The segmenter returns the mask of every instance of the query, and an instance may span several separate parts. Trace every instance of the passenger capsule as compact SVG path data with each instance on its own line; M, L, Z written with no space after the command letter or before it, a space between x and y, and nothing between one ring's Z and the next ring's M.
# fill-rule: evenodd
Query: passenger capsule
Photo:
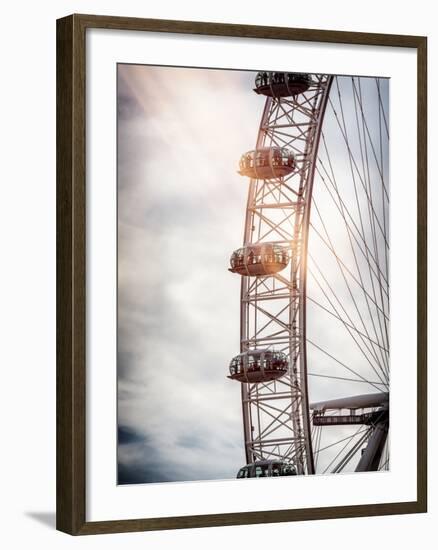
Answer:
M298 73L270 72L260 72L256 75L254 91L258 94L260 94L271 97L283 97L294 96L306 92L312 84L312 80L308 74Z
M275 380L285 375L288 371L289 363L287 357L283 352L266 349L254 349L242 353L233 358L230 364L228 378L244 383L260 383Z
M293 172L296 164L294 154L289 149L280 147L265 147L247 152L241 156L239 164L239 174L255 179L263 179L265 180L276 179L287 176Z
M246 276L269 276L279 272L285 268L289 262L289 253L288 248L275 243L268 243L249 244L233 252L230 259L230 266L229 271Z
M297 475L296 469L292 464L278 460L260 460L246 465L240 469L237 475L238 479L261 477L267 477L290 476Z

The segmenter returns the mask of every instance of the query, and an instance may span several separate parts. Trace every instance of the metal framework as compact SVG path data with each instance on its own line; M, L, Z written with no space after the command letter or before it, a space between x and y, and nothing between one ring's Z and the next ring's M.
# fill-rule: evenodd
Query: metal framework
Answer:
M292 75L288 73L259 73L255 91L267 96L259 129L255 150L245 154L241 162L241 175L250 176L243 244L238 257L242 265L230 270L241 274L241 306L240 351L244 356L254 350L272 349L286 354L289 364L287 374L273 380L254 378L254 384L240 376L246 463L275 460L293 465L297 474L315 474L322 451L335 448L337 453L317 471L342 472L355 457L357 471L387 469L389 460L387 437L389 426L389 355L388 324L389 316L387 207L389 202L383 166L384 129L389 139L387 120L383 107L379 80L375 79L377 87L380 146L375 146L366 119L360 79L351 79L357 128L357 137L361 160L355 161L354 147L350 142L338 79L327 75ZM321 239L335 259L358 316L354 318L344 306L317 265L318 276L310 271L327 300L325 306L310 297L311 302L339 321L368 363L377 380L371 380L309 340L306 333L307 279L311 257L308 252L310 228ZM341 197L323 131L323 123L328 105L337 124L348 155L351 172L349 186L355 190L357 212L347 206ZM315 202L312 188L317 175L326 187L346 229L354 261L353 267L346 265L339 256ZM311 375L368 384L380 393L355 396L309 405L308 379ZM307 342L348 371L350 378L311 373L307 369ZM267 273L262 255L258 265L248 265L248 255L274 247L288 250L289 266ZM351 429L359 424L359 429L322 445L322 430ZM369 315L366 322L350 286L355 284ZM374 171L382 189L380 207L371 186ZM280 155L289 168L276 171L272 165L275 155ZM319 232L311 221L312 205L322 223ZM335 107L331 92L335 81L339 104ZM327 158L325 166L320 157L321 137ZM362 184L365 207L358 197L358 184ZM370 159L374 158L376 166L370 167Z
M278 380L266 383L242 384L242 402L246 458L248 463L258 460L276 458L294 463L298 473L314 473L306 371L306 326L305 275L312 188L318 145L331 82L331 77L314 75L310 86L306 93L284 98L268 97L265 104L256 145L257 150L263 147L288 147L295 155L296 169L291 175L267 180L251 179L249 187L243 244L274 242L288 247L290 251L290 266L287 270L269 277L242 277L241 292L241 352L260 347L272 346L288 355L290 365L288 375Z

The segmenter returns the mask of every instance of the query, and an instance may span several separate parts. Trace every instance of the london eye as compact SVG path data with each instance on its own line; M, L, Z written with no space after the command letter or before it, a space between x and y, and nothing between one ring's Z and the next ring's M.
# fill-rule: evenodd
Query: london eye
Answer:
M229 270L240 277L240 348L230 362L228 377L241 386L243 441L246 463L242 464L237 477L252 477L385 470L389 468L389 224L387 80L373 77L345 77L317 74L258 72L253 92L260 96L261 119L254 147L241 156L238 171L248 186L247 202L244 208L243 241L231 255Z

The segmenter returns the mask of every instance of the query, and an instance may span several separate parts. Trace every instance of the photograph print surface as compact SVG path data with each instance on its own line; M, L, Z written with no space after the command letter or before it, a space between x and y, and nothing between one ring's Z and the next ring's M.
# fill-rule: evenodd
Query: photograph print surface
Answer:
M130 484L235 479L304 475L384 471L390 468L389 423L389 280L390 250L389 219L389 80L385 78L296 73L261 72L119 64L117 70L118 319L117 336L118 484Z

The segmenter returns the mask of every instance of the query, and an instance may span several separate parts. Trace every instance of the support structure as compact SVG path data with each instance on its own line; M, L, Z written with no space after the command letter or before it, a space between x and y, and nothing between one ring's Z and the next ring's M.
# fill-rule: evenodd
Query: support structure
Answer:
M267 96L254 152L245 155L244 165L250 178L245 220L243 248L270 242L287 249L289 254L288 267L267 277L262 271L260 276L242 276L241 289L241 354L250 353L253 349L267 348L285 353L290 364L287 373L277 380L242 383L242 404L246 461L252 463L261 460L277 460L293 464L298 474L313 474L315 470L312 449L307 382L306 347L306 260L312 191L319 140L332 77L324 75L302 75L306 82L293 96L284 82L298 82L284 73L271 73L266 79L271 84L261 92ZM292 169L285 175L285 166L291 166L291 154L294 160ZM251 260L253 264L262 263L262 259L256 257ZM261 85L266 84L261 76Z

